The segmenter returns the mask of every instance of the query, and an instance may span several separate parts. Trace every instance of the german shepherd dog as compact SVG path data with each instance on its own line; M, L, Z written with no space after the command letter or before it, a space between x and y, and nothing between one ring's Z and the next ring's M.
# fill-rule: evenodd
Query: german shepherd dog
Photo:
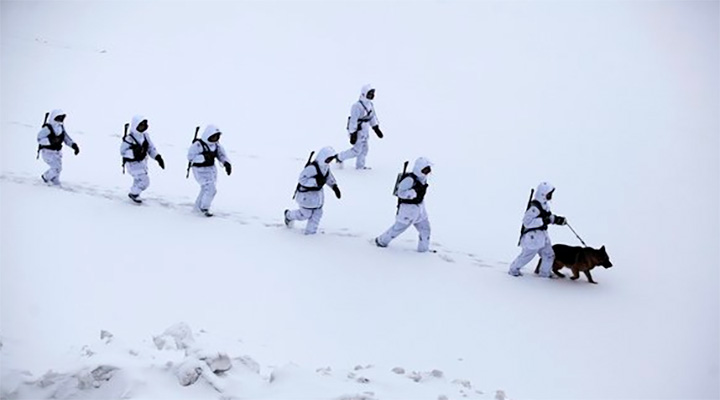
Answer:
M566 276L558 271L564 267L572 269L573 275L570 279L575 280L579 278L579 272L582 271L585 275L590 283L597 284L593 279L590 272L595 266L602 266L605 268L609 268L613 266L606 251L604 245L598 250L588 247L576 247L558 244L552 246L555 254L555 259L552 268L553 272L562 279ZM538 274L542 260L539 261L534 273Z

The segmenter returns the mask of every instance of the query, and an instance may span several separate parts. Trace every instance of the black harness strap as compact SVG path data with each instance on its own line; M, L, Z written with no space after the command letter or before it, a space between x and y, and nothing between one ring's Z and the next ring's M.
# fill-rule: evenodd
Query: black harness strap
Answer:
M38 145L38 151L42 149L46 149L58 151L62 149L62 145L64 141L65 137L65 132L64 127L62 132L58 136L55 132L51 124L44 124L42 128L47 128L51 132L47 137L50 143L49 145Z
M123 160L125 162L134 162L141 161L145 159L148 153L149 149L149 144L147 139L141 144L131 135L128 136L132 139L133 143L129 142L124 137L123 140L124 142L130 145L130 149L132 150L133 154L133 158L128 158L124 157Z
M532 200L529 205L528 210L532 207L535 207L539 212L538 218L541 218L543 222L542 226L531 228L526 228L523 224L522 231L521 235L531 231L546 230L548 229L548 224L544 221L552 214L543 208L541 203L537 200Z
M359 124L360 123L365 122L369 122L372 118L372 114L373 110L369 110L364 104L362 101L359 101L359 102L363 108L365 110L366 114L365 116L358 119Z
M357 123L356 130L354 131L358 132L361 128L362 123L364 123L369 122L372 118L372 116L373 110L369 110L363 103L360 99L358 101L366 112L366 115L362 117L358 118ZM352 117L351 116L347 118L349 119L348 120L346 129L349 129L349 124Z
M414 173L407 173L401 180L401 181L408 177L412 178L414 182L413 183L412 190L416 191L417 196L412 199L403 199L398 197L398 208L400 204L419 204L423 202L426 194L428 185L426 182L424 185Z
M316 187L308 187L298 184L298 192L308 192L317 191L321 190L326 183L330 172L330 169L326 174L322 174L318 163L319 162L315 161L310 164L314 166L316 170L316 174L315 176L318 186Z
M192 166L195 167L206 167L213 166L217 157L217 146L215 151L211 151L208 145L204 141L200 139L196 139L195 142L200 142L201 146L202 146L203 150L202 154L205 160L200 163L193 163Z

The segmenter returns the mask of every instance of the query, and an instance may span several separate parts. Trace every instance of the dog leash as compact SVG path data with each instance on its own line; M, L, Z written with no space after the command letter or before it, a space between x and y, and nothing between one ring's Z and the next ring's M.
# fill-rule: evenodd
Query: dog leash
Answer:
M569 223L566 222L566 224L575 235L585 247L587 247L586 243L582 240Z

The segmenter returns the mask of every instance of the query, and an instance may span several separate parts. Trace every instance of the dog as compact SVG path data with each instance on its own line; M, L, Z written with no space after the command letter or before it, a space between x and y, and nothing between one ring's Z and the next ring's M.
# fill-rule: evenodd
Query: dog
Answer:
M593 279L590 271L596 266L602 266L607 269L613 266L611 262L604 246L597 250L589 247L576 247L558 244L552 246L555 254L555 259L552 266L553 273L564 279L565 275L559 272L564 266L572 269L573 275L570 279L575 280L579 278L579 272L583 272L591 284L598 284ZM542 260L540 260L534 272L538 274Z

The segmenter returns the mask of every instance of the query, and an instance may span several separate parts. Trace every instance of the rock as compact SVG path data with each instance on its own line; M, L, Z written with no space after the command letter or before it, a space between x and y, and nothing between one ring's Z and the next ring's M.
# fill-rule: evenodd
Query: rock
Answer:
M176 349L180 350L185 349L189 349L194 344L194 340L191 328L185 322L180 322L168 328L160 336L153 337L153 341L159 350L172 349Z
M161 336L153 336L153 342L158 350L162 350L166 349L168 344L166 338L165 338Z
M497 390L495 394L495 400L505 400L508 398L503 390Z
M413 371L406 376L410 379L411 379L416 382L420 382L422 380L422 376L419 372Z
M440 395L439 397L438 395L438 400L448 400L448 397L444 395Z
M101 340L105 340L105 343L109 343L113 338L114 335L108 331L104 330L101 330L100 335Z
M471 389L472 387L471 381L467 380L456 379L451 382L451 383L459 385L464 387L468 389Z
M60 377L60 375L51 370L50 370L44 374L36 383L38 387L43 388L45 388L54 384L56 379Z
M74 375L77 380L77 388L81 390L94 389L99 388L103 382L109 381L112 377L117 368L113 366L101 365L88 372L80 372Z
M232 368L232 364L230 359L225 353L219 353L213 356L202 358L206 363L212 372L216 374L221 373L227 371Z
M404 368L398 367L396 367L392 369L392 373L393 372L400 375L405 374L405 372Z
M203 369L200 360L194 359L190 359L178 366L175 372L179 382L183 386L188 386L194 384L199 379L202 374Z
M115 372L118 368L113 366L101 365L91 371L91 375L95 381L109 381L112 377Z
M86 345L81 348L81 356L86 357L91 357L96 354L95 352L91 350L89 346Z
M324 376L329 376L332 374L332 370L331 367L323 367L325 368L320 368L316 369L316 373L318 373Z
M431 371L430 375L435 378L443 378L444 374L442 371L435 369Z

